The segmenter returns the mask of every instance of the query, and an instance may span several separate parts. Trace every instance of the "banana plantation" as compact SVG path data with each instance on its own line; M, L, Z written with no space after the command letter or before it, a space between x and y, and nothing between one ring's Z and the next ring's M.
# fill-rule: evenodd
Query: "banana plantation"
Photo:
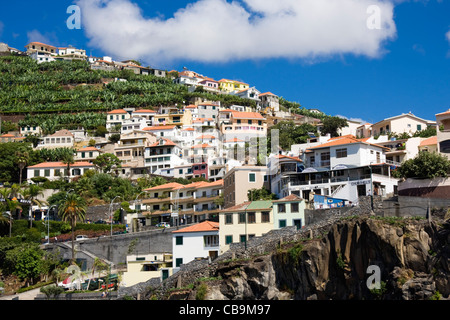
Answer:
M186 86L173 83L170 78L162 78L151 75L137 75L129 70L106 71L96 70L91 70L88 61L57 61L40 64L28 57L10 55L0 57L0 113L6 115L27 115L20 123L19 126L41 126L46 131L51 132L61 127L75 128L81 125L86 129L91 129L104 124L106 118L105 113L112 110L127 107L156 109L160 106L183 105L195 97L200 97L214 101L220 101L227 106L234 104L254 106L254 102L231 95L197 92L189 93ZM127 80L114 82L115 77Z

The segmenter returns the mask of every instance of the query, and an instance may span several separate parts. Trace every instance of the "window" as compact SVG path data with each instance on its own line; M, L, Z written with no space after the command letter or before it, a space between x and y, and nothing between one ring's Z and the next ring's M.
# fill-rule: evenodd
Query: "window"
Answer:
M283 204L278 204L278 212L280 213L284 213L286 212L286 208L285 206L287 205Z
M230 214L226 214L225 217L225 224L233 224L233 215L232 213Z
M291 212L299 212L299 204L297 203L291 203Z
M233 236L231 235L226 235L225 238L225 243L228 244L232 243L233 241Z
M246 242L246 237L247 239L246 235L240 235L240 242L242 243Z
M246 217L246 216L245 212L241 212L240 214L239 212L239 222L240 224L245 223Z
M207 247L215 247L219 246L219 236L217 235L205 235L204 238L204 246Z
M421 131L422 129L422 127L419 123L417 126L417 131Z
M286 220L279 220L279 228L283 228L286 227Z
M247 213L248 217L248 223L256 223L256 216L255 212L249 212Z
M270 222L270 212L268 211L263 211L261 214L261 222L266 223L266 222Z
M176 267L180 267L183 263L183 258L176 258Z
M343 158L347 157L347 148L343 148L339 149L336 149L336 158Z
M34 170L34 175L35 177L39 177L40 175L40 170Z
M44 171L44 175L45 177L49 177L50 175L50 169L45 169Z
M183 245L183 236L176 236L176 245Z
M322 164L320 165L325 166L329 166L330 164L330 152L323 152L325 153L321 153L321 160Z
M251 182L255 182L256 180L256 174L254 173L249 173L249 180L247 181Z

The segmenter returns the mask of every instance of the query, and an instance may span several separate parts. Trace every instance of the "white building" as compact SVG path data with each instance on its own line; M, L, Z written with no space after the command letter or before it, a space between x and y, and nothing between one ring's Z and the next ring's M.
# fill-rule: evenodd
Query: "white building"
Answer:
M182 158L181 148L172 141L168 139L164 138L159 138L156 142L146 147L144 152L145 166L149 168L153 174L157 169L164 169L173 168L179 165L185 164L185 162Z
M196 259L215 259L219 253L219 223L210 221L205 221L200 223L172 232L173 246L173 250L174 272L178 271L181 265L185 264Z
M54 134L43 137L40 143L37 147L38 148L44 148L48 149L59 148L72 148L74 145L74 141L75 143L74 135L68 130L65 129L57 131Z
M27 167L27 177L28 183L32 183L31 178L36 177L44 177L50 180L56 180L62 178L69 177L69 179L79 176L83 175L86 171L95 169L95 167L92 163L85 161L80 161L74 163L69 166L71 172L67 172L67 164L60 162L46 162L31 166Z
M38 63L49 62L55 61L55 60L54 56L49 53L42 52L38 51L35 51L29 55L32 59L37 61Z
M131 115L126 110L122 109L117 109L109 112L107 112L107 114L106 129L110 130L116 127L116 126L120 126L121 127L123 123L128 121L131 119Z

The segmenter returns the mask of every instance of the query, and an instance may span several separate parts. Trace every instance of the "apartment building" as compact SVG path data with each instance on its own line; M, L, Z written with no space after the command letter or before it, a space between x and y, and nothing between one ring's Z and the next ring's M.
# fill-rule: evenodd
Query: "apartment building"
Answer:
M173 246L173 250L174 272L177 272L182 265L197 259L209 259L214 260L219 255L219 222L205 221L200 223L187 227L172 232Z
M106 130L111 130L117 127L121 128L123 123L127 121L130 121L131 117L130 113L123 109L118 109L107 112Z
M28 183L33 183L32 178L35 177L44 177L50 180L55 180L68 177L70 180L76 177L83 175L86 171L95 169L95 167L92 163L85 161L77 161L69 166L70 169L68 173L67 168L67 164L60 162L46 162L27 167L27 179Z
M259 94L259 98L261 102L261 110L269 110L273 112L278 112L279 110L279 97L274 94L270 92L267 92Z
M437 131L437 142L438 152L446 156L450 159L450 108L448 111L437 114L436 115L436 120L439 125L442 126L442 130L439 128Z
M245 202L249 200L247 194L248 191L252 189L259 189L263 187L270 188L267 178L267 174L268 170L266 166L235 166L227 172L224 177L224 208L228 208Z
M278 229L286 227L295 226L298 230L305 226L305 218L304 211L306 208L306 204L305 200L294 194L292 194L281 199L272 201L273 207L274 228Z
M223 185L222 181L210 182L201 181L195 182L185 185L179 183L173 182L150 188L144 190L148 196L141 202L146 205L148 211L142 214L148 220L148 224L154 225L160 222L166 222L172 225L179 225L197 223L206 220L217 220L221 207L218 203L223 191Z
M220 255L227 251L232 243L244 243L254 237L259 237L274 229L274 220L272 206L272 201L248 201L222 210L219 215L219 223L220 235L219 233Z
M179 165L185 164L185 161L182 157L182 150L177 144L170 140L166 138L159 137L155 142L145 147L144 157L145 161L145 166L153 173L159 169L168 168L172 168Z
M249 88L249 84L239 81L226 79L222 79L220 80L219 81L219 88L222 92L223 91L230 93L234 91L239 91L244 90Z
M89 147L84 147L76 150L75 160L78 161L87 161L92 163L102 152L103 151L101 151L95 147L91 147L87 146Z
M153 144L157 142L158 138L153 134L148 132L135 130L125 134L121 134L120 140L114 145L114 154L122 161L122 165L126 165L134 167L143 168L145 165L145 152L146 148Z
M45 54L56 55L57 53L57 48L53 46L39 42L31 42L25 46L26 50L27 48L26 53L30 55L31 54L35 52L43 53Z
M374 136L386 134L390 133L394 133L398 134L407 133L411 135L418 131L424 130L429 126L436 126L436 121L427 120L420 118L416 116L410 112L410 113L400 115L384 119L372 125L372 135Z
M53 134L49 135L43 137L37 147L38 148L54 149L55 148L71 148L74 146L75 140L74 135L68 130L65 129L57 131Z
M266 119L260 113L256 112L240 112L234 111L222 110L220 120L222 122L220 125L220 131L224 136L226 140L236 138L247 141L252 138L263 137L267 137L267 123Z

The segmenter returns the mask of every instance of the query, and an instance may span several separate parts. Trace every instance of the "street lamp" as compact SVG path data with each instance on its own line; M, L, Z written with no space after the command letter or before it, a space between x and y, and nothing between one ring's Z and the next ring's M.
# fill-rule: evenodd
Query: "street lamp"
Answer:
M112 209L113 203L116 198L121 198L121 196L117 196L113 198L110 204L110 209L109 207L110 211L111 227L111 238L112 236L112 232L113 216Z

